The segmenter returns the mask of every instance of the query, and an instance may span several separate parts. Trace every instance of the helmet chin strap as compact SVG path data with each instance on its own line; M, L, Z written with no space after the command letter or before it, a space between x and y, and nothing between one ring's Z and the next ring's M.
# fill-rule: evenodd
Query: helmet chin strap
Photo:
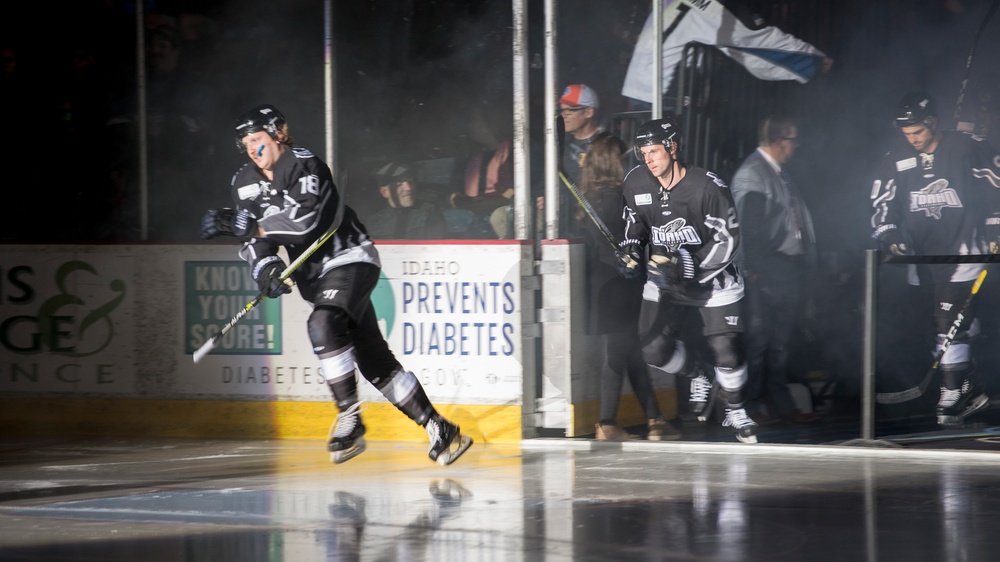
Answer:
M675 145L672 142L669 149L666 144L664 146L667 150L668 157L670 161L669 166L670 174L667 183L667 187L660 183L661 200L666 201L669 197L669 186L672 187L674 183L674 179L678 166L678 161L671 151Z

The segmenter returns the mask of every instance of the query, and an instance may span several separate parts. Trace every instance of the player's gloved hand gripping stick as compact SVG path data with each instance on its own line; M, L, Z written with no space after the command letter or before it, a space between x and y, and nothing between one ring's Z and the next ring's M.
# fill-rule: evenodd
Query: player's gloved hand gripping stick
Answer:
M272 292L272 287L264 287L257 296L236 313L217 333L197 350L193 353L193 362L197 363L215 348L224 336L243 318ZM339 196L338 207L333 223L329 230L309 246L301 255L282 271L278 279L282 283L288 279L295 270L336 233L342 221L344 210L344 198Z
M560 114L556 119L556 130L559 158L559 176L561 181L579 203L584 211L609 243L618 261L618 271L625 279L633 279L645 274L644 258L645 250L633 240L624 240L619 244L611 233L609 229L586 198L575 184L570 181L563 168L563 155L565 136L565 122Z

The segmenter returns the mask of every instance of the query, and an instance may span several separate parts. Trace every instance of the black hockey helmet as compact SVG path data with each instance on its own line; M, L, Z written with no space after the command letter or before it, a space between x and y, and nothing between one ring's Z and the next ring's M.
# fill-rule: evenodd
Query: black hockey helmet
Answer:
M931 119L937 116L937 109L935 100L925 92L917 91L905 94L900 101L894 117L895 125L900 128L909 126L922 125L930 126Z
M681 140L681 135L679 126L674 118L670 117L666 117L661 119L649 121L640 126L636 132L633 147L633 151L635 158L641 162L644 158L641 153L641 147L662 144L666 149L669 152L673 146Z
M274 139L278 139L278 131L287 122L282 114L275 106L268 104L263 104L248 111L239 116L235 125L235 139L238 150L242 153L246 150L242 143L242 138L254 132L265 131Z

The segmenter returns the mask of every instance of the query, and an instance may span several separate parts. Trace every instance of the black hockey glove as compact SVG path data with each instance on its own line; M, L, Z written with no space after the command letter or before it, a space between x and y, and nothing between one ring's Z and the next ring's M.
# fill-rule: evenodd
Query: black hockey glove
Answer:
M201 238L207 240L222 235L233 236L245 242L253 237L257 228L256 220L251 217L249 211L224 208L210 210L205 214L202 220L200 234Z
M693 279L695 272L694 262L689 252L683 248L676 251L671 251L665 254L653 254L648 263L649 278L657 287L662 289L677 285L683 281Z
M886 224L877 228L873 234L873 236L879 243L883 251L899 256L911 255L911 253L908 246L905 241L901 232L895 224Z
M615 254L617 258L616 266L620 275L626 279L636 279L640 277L645 273L644 260L645 250L634 240L625 240L619 245L619 249Z
M1000 248L1000 212L991 214L987 217L984 223L984 237L988 245L988 249L990 253L997 253Z
M291 292L291 288L281 279L281 275L286 266L279 258L277 261L273 261L264 266L257 277L257 281L260 291L265 292L269 298L278 298Z

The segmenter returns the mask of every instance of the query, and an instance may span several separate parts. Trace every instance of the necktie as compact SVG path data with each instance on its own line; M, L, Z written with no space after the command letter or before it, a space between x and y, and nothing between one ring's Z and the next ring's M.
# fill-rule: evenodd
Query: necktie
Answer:
M780 176L784 184L788 197L791 222L791 234L795 240L802 240L802 232L803 224L801 208L800 207L801 203L795 188L790 177L783 168L780 172Z

